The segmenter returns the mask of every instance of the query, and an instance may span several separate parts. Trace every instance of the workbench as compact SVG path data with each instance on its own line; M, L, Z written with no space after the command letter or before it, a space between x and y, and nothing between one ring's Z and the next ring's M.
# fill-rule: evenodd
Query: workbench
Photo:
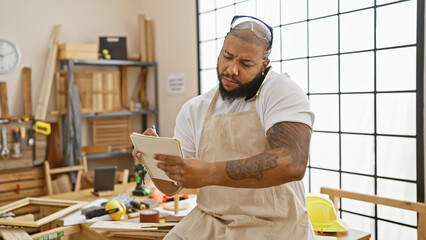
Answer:
M349 231L345 233L323 233L325 234L316 233L319 239L333 239L327 237L336 237L335 239L340 240L367 240L371 238L371 234L367 233L357 230L353 229L349 229ZM46 196L46 198L56 199L88 201L88 202L93 201L99 198L91 193L91 189L86 189L81 191L57 194L49 196ZM87 223L81 225L81 232L77 234L80 239L101 239L110 240L106 233L101 232L97 231L93 231L89 230L91 224ZM131 195L132 191L134 190L136 185L134 181L126 184L116 184L113 192L111 196L115 196L121 193L127 193ZM147 197L137 196L140 201L147 199ZM129 238L113 238L116 239L125 240L129 240ZM325 237L327 238L320 238Z

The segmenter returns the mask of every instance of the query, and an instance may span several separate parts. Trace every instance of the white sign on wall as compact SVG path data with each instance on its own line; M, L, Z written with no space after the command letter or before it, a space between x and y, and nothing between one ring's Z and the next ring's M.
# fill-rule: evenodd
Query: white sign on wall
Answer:
M174 75L168 75L167 82L168 90L168 94L171 95L183 95L185 91L185 78L184 74L178 74Z

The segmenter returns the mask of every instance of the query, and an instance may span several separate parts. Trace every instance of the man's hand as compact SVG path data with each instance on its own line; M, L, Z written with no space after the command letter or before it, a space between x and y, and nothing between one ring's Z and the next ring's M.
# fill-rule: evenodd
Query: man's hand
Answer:
M137 162L141 163L139 159L141 158L142 154L143 153L139 152L135 149L133 149L132 154L133 157L135 162ZM143 134L145 135L154 136L158 137L158 134L157 136L156 131L151 128L147 128Z
M209 185L214 185L214 164L197 159L188 157L186 158L175 156L160 154L154 154L153 158L160 161L157 165L157 167L163 170L169 178L176 181L178 185L187 188L200 188Z

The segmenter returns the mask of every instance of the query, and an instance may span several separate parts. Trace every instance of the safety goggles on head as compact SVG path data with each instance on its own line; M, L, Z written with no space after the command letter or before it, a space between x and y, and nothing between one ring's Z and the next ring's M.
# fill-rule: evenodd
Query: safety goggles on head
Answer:
M273 42L273 29L267 24L261 20L255 17L244 15L237 15L235 16L234 16L231 22L231 26L230 30L235 29L248 29L252 31L255 35L261 38L268 40L270 36L270 38L269 42L271 46ZM256 30L253 24L242 24L240 23L247 22L249 21L253 21L257 23L261 26L265 27L264 31L260 31Z

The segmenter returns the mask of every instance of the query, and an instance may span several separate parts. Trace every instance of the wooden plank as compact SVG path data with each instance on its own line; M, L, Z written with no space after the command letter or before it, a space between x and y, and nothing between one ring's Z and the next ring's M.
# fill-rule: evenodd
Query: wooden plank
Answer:
M56 25L54 28L53 34L51 39L49 51L47 60L43 74L40 93L39 95L39 99L36 112L35 119L44 121L46 118L47 109L54 75L57 59L58 51L58 47L60 39L60 35L62 30L62 25Z
M10 182L26 180L43 178L44 177L44 173L42 168L40 167L37 167L33 168L26 168L17 170L1 171L0 174L0 183L5 182Z
M106 153L112 152L111 151L111 146L109 145L93 145L89 146L83 146L82 149L82 153L83 151L86 155L89 154Z
M76 233L81 232L81 226L79 225L75 225L71 226L67 226L59 227L49 230L34 234L31 235L32 240L33 239L37 239L64 232L64 236L69 236Z
M127 108L127 97L128 99L127 92L127 66L121 66L121 85L120 83L121 91L121 106L125 108Z
M9 116L8 100L7 91L7 83L5 82L0 82L0 98L1 116L3 118L8 118Z
M424 212L420 213L419 212L418 219L418 224L417 228L418 234L418 240L426 240L426 213L422 213Z
M426 204L424 203L405 201L382 197L371 195L357 193L341 190L322 187L321 189L321 193L326 194L332 196L343 198L347 198L357 200L378 204L409 210L416 211L420 213L426 213Z
M32 97L31 68L29 67L24 67L22 71L23 87L24 110L24 116L28 117L32 117L33 116L32 109Z
M18 191L5 192L1 194L0 195L0 201L11 200L17 199L21 199L27 197L33 197L45 195L46 193L45 187L40 188L24 189L17 192Z
M178 223L143 223L128 221L99 221L94 223L94 224L90 226L90 230L103 231L133 231L138 232L142 231L146 231L148 230L143 228L151 228L158 227L167 228L167 227L171 228L177 224Z
M35 180L18 181L14 182L2 183L0 185L0 192L15 191L18 189L18 184L20 190L34 188L40 188L44 187L45 183L46 182L42 179L33 179Z
M63 43L59 45L59 50L70 51L74 51L91 52L98 52L98 46L97 44L85 43Z
M140 61L145 62L147 61L147 55L146 36L146 25L145 16L144 14L140 14L139 16L138 14L138 27L139 45Z
M79 165L74 165L76 166L71 166L58 168L54 168L50 169L50 173L51 175L56 174L70 172L76 171L83 170L83 166Z
M21 229L0 229L0 234L3 238L5 240L33 240L30 236L25 230Z
M150 62L154 62L154 41L153 30L152 19L150 18L146 18L146 39L147 57L147 61Z

